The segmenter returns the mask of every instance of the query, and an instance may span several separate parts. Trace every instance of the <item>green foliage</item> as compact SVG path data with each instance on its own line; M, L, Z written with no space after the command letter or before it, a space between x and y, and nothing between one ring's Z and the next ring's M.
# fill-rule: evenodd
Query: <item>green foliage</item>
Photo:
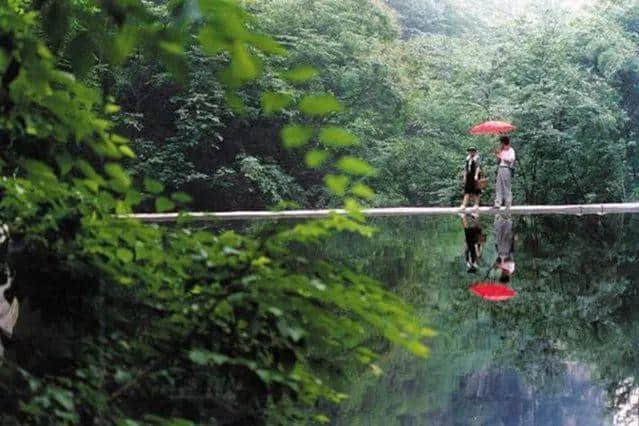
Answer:
M2 418L21 424L158 424L181 425L200 423L252 424L326 421L315 409L319 401L341 402L346 396L328 384L325 377L343 362L371 365L377 356L366 344L372 329L383 339L422 357L428 353L425 340L433 334L411 308L377 282L338 263L300 254L340 231L371 235L353 199L345 200L349 215L284 227L273 225L246 236L232 231L211 232L182 224L178 228L152 226L119 217L144 203L159 212L172 210L191 196L175 191L190 181L172 182L201 172L193 157L205 147L215 151L222 117L234 115L217 101L235 95L241 85L257 79L268 55L283 53L279 44L255 31L252 17L232 1L173 2L168 9L136 1L110 1L100 5L58 0L42 5L0 6L3 76L0 92L4 171L0 211L18 246L9 260L20 279L18 294L25 302L21 316L25 329L22 337L11 342L0 376ZM252 185L268 204L280 202L295 184L279 167L248 155L236 155L233 168L217 184L222 186L233 172ZM161 136L163 129L149 128L145 110L158 102L159 89L174 94L169 114L177 114L164 150L157 150L153 140L145 146L138 130ZM300 103L317 120L342 109L336 98L326 95L303 97ZM349 155L326 168L340 167L354 175L373 173L370 165ZM116 134L116 124L142 148L131 179L120 161L134 155L127 139ZM79 75L100 74L104 92L64 70L67 58ZM226 55L216 66L189 69L188 64L212 64L199 50ZM115 105L108 89L133 95L121 110ZM273 113L285 107L280 97L266 98L264 106ZM328 141L353 138L332 126ZM73 59L80 45L95 63ZM305 69L294 72L297 83L313 76ZM354 192L370 196L370 189L360 185ZM200 46L190 46L191 35L197 33ZM229 179L233 193L243 186ZM183 85L173 84L164 67ZM213 181L224 168L204 177ZM205 80L212 75L227 86ZM138 181L144 186L144 194L135 188Z

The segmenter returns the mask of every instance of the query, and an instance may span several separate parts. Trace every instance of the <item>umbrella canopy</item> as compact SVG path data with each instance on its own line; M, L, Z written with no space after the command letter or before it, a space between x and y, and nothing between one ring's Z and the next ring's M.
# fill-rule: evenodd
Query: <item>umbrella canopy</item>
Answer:
M493 301L501 301L508 300L512 298L516 295L516 292L507 286L502 284L498 284L493 282L481 282L474 284L469 288L471 292L482 298L486 300Z
M476 135L488 134L493 135L497 135L507 133L515 130L517 128L511 124L506 122L496 121L488 121L477 125L470 129L470 133Z

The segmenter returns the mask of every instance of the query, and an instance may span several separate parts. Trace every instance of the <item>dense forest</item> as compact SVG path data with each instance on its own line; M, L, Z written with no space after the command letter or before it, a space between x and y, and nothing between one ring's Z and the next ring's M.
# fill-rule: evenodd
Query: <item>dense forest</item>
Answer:
M555 2L541 3L509 18L496 1L479 7L473 2L411 0L373 1L365 8L360 1L267 0L247 3L260 28L288 48L288 56L265 61L265 70L298 63L313 65L322 71L305 90L332 93L349 107L346 113L326 119L358 135L359 143L348 150L376 167L377 174L364 180L377 191L373 206L414 206L447 205L459 199L459 176L466 146L477 143L487 159L491 158L494 141L467 135L472 124L487 119L506 119L520 128L512 141L519 155L514 203L567 203L636 200L639 154L636 149L639 57L636 52L638 8L604 2L576 13L564 14ZM124 133L131 138L140 156L130 167L135 176L150 175L172 189L194 194L194 207L208 211L271 207L283 200L292 200L305 207L335 206L339 201L323 185L324 168L308 171L297 152L282 149L279 131L284 120L300 118L294 110L284 110L284 117L265 117L258 93L271 90L283 91L295 99L301 93L274 72L268 72L239 92L246 105L244 114L237 115L224 101L224 93L214 74L226 59L207 59L195 48L188 51L190 70L187 87L179 90L153 58L139 53L119 73L98 76L113 91L123 111L116 117ZM305 10L309 12L292 18L288 11Z
M391 230L380 241L359 210L364 206L436 206L460 202L462 163L470 143L489 160L496 140L467 134L473 124L490 119L511 121L519 129L511 136L518 156L514 183L515 203L621 202L639 199L639 6L632 1L518 2L451 0L0 0L0 167L1 267L0 280L0 422L4 424L231 425L338 423L352 415L367 387L398 359L413 358L420 378L452 366L422 363L436 345L434 329L463 326L463 317L445 319L425 309L435 303L449 303L462 314L476 308L471 299L428 298L428 283L460 280L437 273L436 242L445 226L408 231L409 245ZM564 270L548 252L546 264L529 279L539 298L531 305L514 304L517 316L495 307L480 314L504 325L501 334L517 345L502 355L530 377L547 377L517 355L535 353L556 355L556 341L598 365L611 399L635 370L602 367L634 355L636 328L629 304L637 298L629 283L636 272L633 254L611 242L610 253L620 256L615 270L595 270L597 254L578 240L573 247L585 251L576 268ZM291 208L344 206L348 214L319 221L204 227L185 219L174 226L147 225L121 216L130 212ZM563 315L561 308L578 293L588 295L570 314L574 324L586 318L589 325L566 334L558 320L552 329L530 321L544 312L542 301L552 293L542 270L569 276L554 303L549 322ZM552 234L553 223L534 224L534 232L553 236L551 247L560 248L565 236ZM410 270L398 285L395 273L379 270L385 262ZM600 290L575 279L585 273L607 284ZM332 248L358 239L363 240L344 257ZM618 340L612 351L600 342L606 335ZM558 357L548 356L543 368L555 368ZM603 281L604 272L618 274L619 281ZM635 236L620 225L616 234L628 238ZM626 329L629 344L613 332ZM488 160L484 167L490 175L497 167ZM365 378L353 386L343 378ZM576 235L589 232L575 225Z

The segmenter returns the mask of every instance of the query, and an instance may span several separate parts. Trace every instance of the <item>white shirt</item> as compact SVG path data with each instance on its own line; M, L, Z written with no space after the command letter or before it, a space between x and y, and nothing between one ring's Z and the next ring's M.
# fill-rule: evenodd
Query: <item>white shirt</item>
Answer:
M499 156L501 160L499 165L502 166L506 166L511 167L514 165L515 161L516 158L514 149L512 147L508 147L508 148L500 151Z

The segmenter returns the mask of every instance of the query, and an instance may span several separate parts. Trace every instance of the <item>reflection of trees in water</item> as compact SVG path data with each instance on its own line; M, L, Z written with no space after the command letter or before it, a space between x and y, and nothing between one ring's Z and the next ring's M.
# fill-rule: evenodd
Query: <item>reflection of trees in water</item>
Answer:
M444 336L433 341L433 354L427 362L414 365L409 358L393 353L381 365L387 374L381 380L352 378L351 400L344 409L341 424L373 423L375 417L399 419L396 424L413 425L427 418L434 419L452 415L462 402L459 395L469 390L471 378L486 380L485 385L507 370L540 395L535 404L563 407L552 414L568 422L578 418L581 425L591 416L595 425L603 422L595 414L609 404L613 413L625 406L624 394L618 391L629 378L638 376L636 360L639 354L639 318L635 309L639 296L635 289L639 268L636 262L639 218L627 216L604 217L564 218L534 217L516 218L518 273L512 285L520 295L506 304L489 304L472 298L467 291L469 279L457 257L463 244L461 229L451 228L451 220L392 219L383 221L380 233L370 241L360 241L338 251L349 254L349 258L410 297L434 323ZM577 382L582 386L581 397L571 398L564 390ZM484 339L469 339L468 334L474 328ZM498 405L479 405L487 410L499 410ZM597 389L604 389L606 396L603 400ZM523 393L519 402L531 401ZM529 415L522 407L522 420ZM387 265L388 262L402 262L402 265ZM480 268L488 268L487 259ZM592 374L585 380L584 371ZM484 370L485 376L475 376Z

